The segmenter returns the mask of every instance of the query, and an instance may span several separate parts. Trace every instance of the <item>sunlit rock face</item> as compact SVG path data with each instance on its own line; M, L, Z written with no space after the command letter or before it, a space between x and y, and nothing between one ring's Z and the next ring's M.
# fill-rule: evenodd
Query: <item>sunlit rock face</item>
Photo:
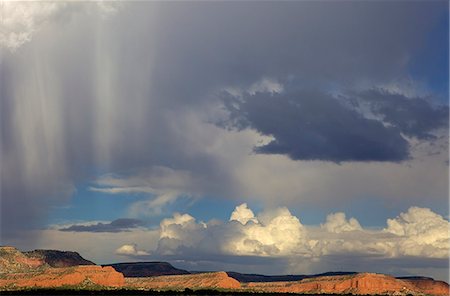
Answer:
M121 287L124 283L124 277L121 273L117 272L111 267L103 267L94 265L76 266L57 268L52 267L47 263L43 257L38 256L52 251L48 251L43 250L36 252L30 252L33 256L29 256L12 247L0 247L0 289L15 289L35 287L44 288L49 288L65 286L82 287L102 286L107 287ZM86 260L73 251L68 253L72 255L76 254L82 259L80 263L92 262ZM58 251L53 251L58 253L61 259L66 252Z

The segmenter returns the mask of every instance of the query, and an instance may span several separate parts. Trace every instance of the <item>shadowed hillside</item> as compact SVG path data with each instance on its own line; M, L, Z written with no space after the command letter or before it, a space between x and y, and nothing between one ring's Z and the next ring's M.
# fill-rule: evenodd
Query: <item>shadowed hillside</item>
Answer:
M96 264L81 257L79 253L71 251L47 250L35 250L33 251L23 252L23 254L30 258L34 258L43 261L52 267L66 267L82 265L94 265Z
M113 267L117 271L123 273L125 277L145 277L165 275L177 275L188 274L191 272L173 267L170 263L164 262L133 262L131 263L120 263L104 265L102 266L109 266Z

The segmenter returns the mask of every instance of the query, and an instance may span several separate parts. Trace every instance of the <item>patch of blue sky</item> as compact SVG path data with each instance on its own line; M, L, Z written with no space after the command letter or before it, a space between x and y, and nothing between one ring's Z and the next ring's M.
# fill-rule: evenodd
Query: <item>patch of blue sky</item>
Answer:
M131 195L127 194L109 194L100 192L92 191L88 188L92 185L89 183L78 184L76 191L71 198L68 204L64 206L53 208L48 219L48 224L56 224L89 221L111 221L118 218L127 217L127 210L130 205L144 197L142 194L135 194Z
M228 221L232 213L236 207L245 202L248 206L256 215L264 209L261 204L255 201L251 201L235 199L228 199L212 197L203 197L196 200L192 205L188 213L192 216L196 218L197 220L206 222L213 219L217 219L223 221Z
M357 200L353 200L346 202L342 202L339 204L331 204L327 206L307 205L300 208L297 207L290 209L294 216L300 217L301 224L315 226L325 223L327 215L338 212L345 212L347 220L352 217L357 219L364 228L385 228L387 219L396 217L401 213L406 211L413 206L429 208L434 212L439 214L445 217L449 217L449 210L447 206L443 206L437 200L434 204L430 199L425 198L409 203L403 203L397 200L389 203L378 197L372 196L366 197L362 197Z

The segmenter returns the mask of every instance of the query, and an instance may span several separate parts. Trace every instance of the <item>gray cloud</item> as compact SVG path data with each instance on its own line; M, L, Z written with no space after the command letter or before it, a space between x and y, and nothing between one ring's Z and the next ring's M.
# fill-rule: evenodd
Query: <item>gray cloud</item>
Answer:
M381 116L383 121L399 128L401 132L410 137L416 137L420 139L434 139L435 137L431 132L441 128L447 128L449 121L449 109L448 105L441 105L433 106L430 98L410 97L400 94L391 93L382 89L371 89L358 94L355 96L364 103L367 103L374 114Z
M96 224L92 225L79 225L75 224L68 227L59 229L60 231L77 232L117 232L128 231L131 229L136 228L142 226L142 221L137 219L121 218L113 221L109 223L102 223L100 222Z
M252 128L263 134L272 136L276 138L269 143L255 148L256 153L275 154L285 154L295 160L320 160L337 162L348 161L402 161L409 158L408 143L400 134L400 130L395 127L386 127L380 121L365 118L360 114L347 108L331 96L320 92L304 92L299 91L294 93L265 93L247 94L241 99L229 99L225 101L231 117L231 125L240 128Z

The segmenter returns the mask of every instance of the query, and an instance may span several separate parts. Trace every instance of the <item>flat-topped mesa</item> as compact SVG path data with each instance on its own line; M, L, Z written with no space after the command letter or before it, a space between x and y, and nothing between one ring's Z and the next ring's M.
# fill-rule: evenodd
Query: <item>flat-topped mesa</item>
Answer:
M35 250L33 251L24 252L24 256L25 255L30 258L34 258L42 260L46 263L53 267L66 267L82 265L94 265L96 264L82 257L79 253L71 251L47 250Z
M176 275L162 276L143 278L127 278L126 282L129 287L159 290L184 290L185 288L194 289L239 289L241 286L238 281L228 276L226 272L213 272L209 273L203 273L184 275Z
M102 266L109 266L113 267L117 271L123 273L125 277L146 277L153 276L172 275L191 274L187 271L173 267L170 263L166 262L132 262L130 263L120 263L104 265Z
M309 278L296 282L250 283L246 285L249 289L257 291L293 293L317 293L368 295L366 294L391 295L397 294L404 295L410 294L417 295L423 294L442 295L449 295L449 291L448 284L432 280L428 280L426 285L415 284L410 281L401 280L387 275L368 273L361 273L353 275L328 276Z

